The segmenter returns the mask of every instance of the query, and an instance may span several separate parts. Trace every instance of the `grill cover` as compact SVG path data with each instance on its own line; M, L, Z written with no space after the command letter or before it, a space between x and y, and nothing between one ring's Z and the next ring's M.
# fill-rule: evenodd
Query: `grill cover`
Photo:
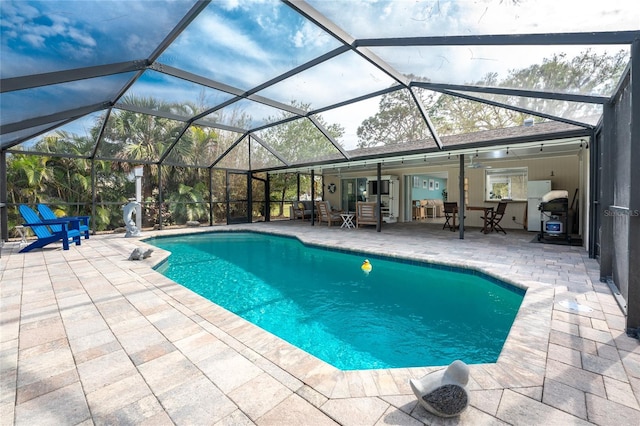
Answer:
M564 190L552 190L544 195L542 198L542 203L545 203L553 200L562 199L568 199L568 191Z

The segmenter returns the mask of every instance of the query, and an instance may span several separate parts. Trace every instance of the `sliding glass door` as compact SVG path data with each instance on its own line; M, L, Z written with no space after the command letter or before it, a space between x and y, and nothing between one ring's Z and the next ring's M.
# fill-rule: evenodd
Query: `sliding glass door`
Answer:
M356 201L365 201L365 197L367 178L352 178L350 179L341 179L341 192L342 196L341 201L341 208L346 211L355 212L356 208Z

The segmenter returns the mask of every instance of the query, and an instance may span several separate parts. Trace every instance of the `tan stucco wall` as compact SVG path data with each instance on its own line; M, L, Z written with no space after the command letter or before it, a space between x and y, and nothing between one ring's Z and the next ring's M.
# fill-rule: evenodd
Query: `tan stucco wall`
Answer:
M568 156L534 159L520 159L495 161L489 162L493 168L528 167L528 180L552 180L552 189L563 189L568 191L570 204L576 190L580 186L581 168L581 163L578 155L573 154ZM400 184L400 222L404 216L405 198L404 177L408 175L446 172L448 176L447 190L449 201L459 201L458 177L459 169L457 165L448 167L444 166L432 166L405 168L384 168L382 174L387 175L393 175L398 176ZM465 168L465 176L469 178L469 205L488 205L492 202L484 202L484 169L475 169ZM507 229L524 229L525 202L511 202L507 209L506 216L501 225ZM325 174L325 185L334 182L338 189L333 195L325 190L325 199L329 200L332 206L340 207L340 179L334 174ZM482 226L481 211L468 211L466 217L467 226ZM342 178L350 178L371 176L371 171L343 173ZM588 193L588 187L582 187L579 193L580 209L585 212L583 195ZM583 180L587 181L588 172L583 163L582 170ZM514 215L516 220L511 220ZM538 216L533 220L539 220ZM484 160L483 163L490 164Z

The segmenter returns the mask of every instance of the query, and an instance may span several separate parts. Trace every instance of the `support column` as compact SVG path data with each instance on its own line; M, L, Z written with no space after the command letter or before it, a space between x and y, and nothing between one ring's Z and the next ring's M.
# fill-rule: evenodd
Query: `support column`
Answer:
M589 217L588 226L589 243L588 250L590 259L600 255L598 251L600 241L600 237L598 231L602 221L600 214L600 167L601 163L602 135L594 133L591 137L589 143L590 147L589 160L589 194L588 213Z
M265 222L270 222L270 177L271 175L267 173L265 183L265 190L264 188L265 194Z
M382 174L381 167L381 163L377 163L377 198L376 209L377 213L376 230L377 232L381 232L382 222L382 214L381 209L382 205L381 200L382 196L381 172Z
M311 207L311 216L310 220L311 222L311 226L315 226L315 219L316 215L315 208L315 188L314 181L315 175L314 170L311 170ZM300 175L298 171L298 201L299 199L300 179ZM304 213L300 213L302 214L302 219L304 222ZM323 191L323 200L324 198L324 189Z
M459 190L460 196L458 216L459 222L459 239L464 239L464 212L466 207L465 204L465 193L464 188L465 172L464 166L465 162L465 158L464 154L460 154L459 159Z
M214 207L213 194L213 171L211 167L209 167L208 170L208 180L209 202L209 226L212 226L214 223L214 216L213 211Z
M603 122L604 124L603 135L600 146L599 195L599 206L598 213L600 217L600 229L595 231L599 233L600 279L603 283L612 278L613 273L613 218L610 208L613 204L613 199L614 195L613 186L614 171L612 164L614 154L613 150L615 141L615 116L614 105L610 103L603 104Z
M8 241L8 217L7 194L7 176L6 155L6 151L2 150L0 153L0 241Z
M134 174L136 181L136 204L137 202L136 211L136 226L140 231L142 228L142 179L144 171L143 166L138 166L134 168Z
M159 229L163 231L163 217L162 213L163 201L163 191L161 181L162 183L162 167L159 163L157 166L158 170L158 207L157 212L158 210L158 217Z
M96 174L95 160L93 157L91 160L91 183L92 193L91 214L92 218L91 223L91 230L95 235L96 229L96 222L95 218L97 217L97 200L96 181L97 183Z

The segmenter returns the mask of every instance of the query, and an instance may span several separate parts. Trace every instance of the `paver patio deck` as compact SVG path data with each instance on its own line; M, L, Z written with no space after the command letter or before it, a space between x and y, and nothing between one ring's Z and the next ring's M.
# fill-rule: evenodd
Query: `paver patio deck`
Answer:
M512 424L517 425L640 425L640 344L624 334L625 319L608 286L598 281L598 265L582 248L530 243L533 234L511 230L506 236L468 231L464 240L436 225L420 223L385 225L379 234L373 228L347 229L310 226L309 222L287 221L160 232L164 235L187 232L249 230L298 236L303 242L483 269L492 275L529 289L497 364L470 365L471 406L458 418L442 419L430 415L418 405L407 381L443 366L343 372L328 365L169 280L151 268L168 254L157 247L150 258L140 261L126 260L134 247L147 247L140 239L125 239L122 234L96 235L65 252L57 245L20 255L17 241L5 244L0 259L1 330L0 343L1 376L0 421L2 425L142 424L215 425L432 425ZM591 307L591 312L576 311L561 305L564 300Z

